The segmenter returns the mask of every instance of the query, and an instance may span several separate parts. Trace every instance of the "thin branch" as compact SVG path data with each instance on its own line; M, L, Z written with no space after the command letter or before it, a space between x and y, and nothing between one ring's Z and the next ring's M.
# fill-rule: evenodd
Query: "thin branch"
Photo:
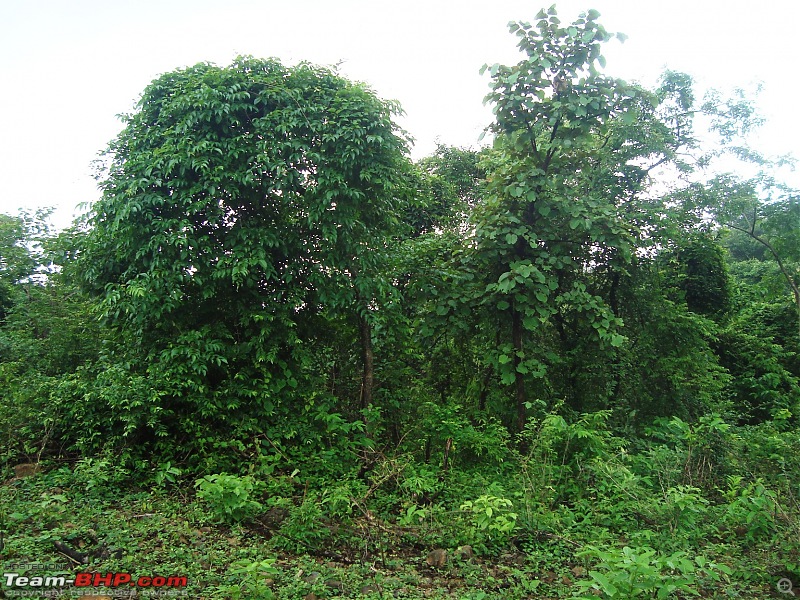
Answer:
M525 123L527 129L530 136L531 146L534 154L538 154L538 150L532 126L530 122L526 120Z

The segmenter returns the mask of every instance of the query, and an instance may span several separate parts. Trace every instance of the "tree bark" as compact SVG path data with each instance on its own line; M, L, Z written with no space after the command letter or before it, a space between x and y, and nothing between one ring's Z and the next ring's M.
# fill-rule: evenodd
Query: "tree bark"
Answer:
M521 432L524 428L526 417L526 408L527 398L523 374L518 369L523 348L523 329L522 316L515 306L512 309L512 343L514 351L513 364L515 371L515 395L517 414L517 431Z
M363 370L360 399L360 408L365 410L372 402L372 397L374 381L374 356L371 337L371 327L366 317L362 315L359 316L362 353Z

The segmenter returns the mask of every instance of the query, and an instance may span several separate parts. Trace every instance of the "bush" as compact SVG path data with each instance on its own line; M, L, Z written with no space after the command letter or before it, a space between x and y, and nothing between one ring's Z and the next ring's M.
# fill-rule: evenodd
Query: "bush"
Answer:
M259 487L258 483L252 476L239 476L223 473L206 476L196 482L197 493L200 500L208 504L215 519L220 522L233 523L249 519L262 510L262 504L253 498Z
M631 598L643 597L664 599L672 597L681 592L692 595L699 595L698 584L704 579L719 581L731 572L727 566L707 561L703 556L696 556L693 561L686 552L677 552L667 556L659 554L652 547L630 547L601 549L593 546L589 546L578 555L596 561L595 569L588 571L592 581L579 582L580 592L575 595L583 600L596 600L598 591L602 598L627 600ZM590 589L596 591L590 595L585 593Z

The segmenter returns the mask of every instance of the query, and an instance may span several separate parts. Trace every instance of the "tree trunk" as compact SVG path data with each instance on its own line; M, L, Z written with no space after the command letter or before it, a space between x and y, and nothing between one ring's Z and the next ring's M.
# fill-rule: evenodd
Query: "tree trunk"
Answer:
M485 371L480 391L478 406L479 411L484 411L486 408L486 401L488 396L491 379L494 369L492 365L488 365ZM501 331L498 327L496 331L495 340L495 346L499 348L501 341Z
M793 291L795 296L798 320L798 340L800 343L800 291L796 287Z
M363 369L360 400L360 408L365 410L372 402L372 396L374 380L374 357L371 336L371 326L365 316L359 316L362 352Z
M486 410L486 402L489 390L489 385L491 381L492 367L488 366L485 371L483 379L481 385L479 397L478 402L478 410L482 412Z
M515 371L515 394L517 413L517 431L521 432L524 428L526 417L526 408L527 398L523 374L517 369L521 361L521 356L523 348L523 328L522 317L519 311L514 306L512 309L512 343L514 350L513 364Z

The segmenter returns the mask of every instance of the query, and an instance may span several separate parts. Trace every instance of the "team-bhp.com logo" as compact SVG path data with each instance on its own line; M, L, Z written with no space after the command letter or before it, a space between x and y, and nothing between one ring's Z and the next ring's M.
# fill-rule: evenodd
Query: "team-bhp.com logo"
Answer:
M127 586L141 588L184 588L187 584L187 577L183 576L142 576L135 579L128 573L98 573L80 572L69 578L62 576L22 576L20 573L4 573L4 582L8 592L12 589L49 588L63 588L67 586L72 586L76 588L91 587L104 587L115 588Z

